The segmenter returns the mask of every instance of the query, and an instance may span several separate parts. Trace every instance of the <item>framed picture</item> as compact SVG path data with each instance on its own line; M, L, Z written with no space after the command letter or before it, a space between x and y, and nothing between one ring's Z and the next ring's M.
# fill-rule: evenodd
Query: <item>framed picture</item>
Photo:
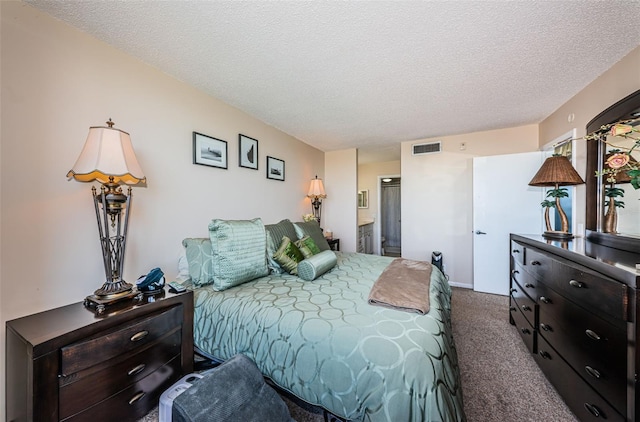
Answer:
M369 191L367 190L359 190L358 193L358 208L368 208L368 196Z
M276 180L285 181L285 162L282 160L273 157L267 156L267 178Z
M258 170L258 140L252 138L241 134L239 134L239 166L242 167Z
M227 163L228 159L227 148L227 142L222 140L195 132L193 132L193 163L203 165L220 168L227 169L228 167Z

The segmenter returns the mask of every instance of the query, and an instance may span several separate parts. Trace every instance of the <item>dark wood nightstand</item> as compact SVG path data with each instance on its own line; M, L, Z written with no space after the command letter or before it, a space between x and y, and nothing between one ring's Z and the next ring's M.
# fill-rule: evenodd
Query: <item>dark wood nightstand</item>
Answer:
M340 239L338 238L334 238L330 239L326 239L331 249L332 250L336 251L340 251Z
M6 322L6 355L7 363L6 382L7 420L64 421L89 420L93 422L137 420L157 405L161 393L184 375L193 371L193 292L189 291L179 294L163 291L158 294L144 297L141 302L127 303L108 308L104 314L98 316L93 311L78 303Z

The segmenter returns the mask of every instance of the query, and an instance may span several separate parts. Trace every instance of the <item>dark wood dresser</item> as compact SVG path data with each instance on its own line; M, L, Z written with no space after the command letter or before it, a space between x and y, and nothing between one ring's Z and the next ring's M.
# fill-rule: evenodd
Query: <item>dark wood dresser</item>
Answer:
M636 263L640 263L640 255L595 244L580 238L565 242L548 240L542 237L511 234L510 322L516 325L525 343L546 376L581 421L640 421L640 410L635 406L638 398L637 371L639 364L637 347L639 310L637 286L640 281L640 270L636 270Z
M127 302L108 309L100 316L78 303L6 322L6 364L7 421L134 421L157 405L161 393L183 375L193 371L193 292L174 294L164 291L159 294L145 297L139 302Z

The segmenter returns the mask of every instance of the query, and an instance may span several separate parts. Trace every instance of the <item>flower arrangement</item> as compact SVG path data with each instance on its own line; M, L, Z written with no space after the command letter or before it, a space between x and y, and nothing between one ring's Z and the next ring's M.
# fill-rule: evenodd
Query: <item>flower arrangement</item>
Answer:
M315 221L316 219L314 215L314 214L309 213L307 214L303 214L302 217L303 221L306 222Z
M601 173L609 184L614 184L623 177L630 182L634 189L640 189L640 164L636 160L632 158L631 153L640 147L640 138L633 135L640 132L640 130L629 124L617 123L612 126L598 138L611 146L616 148L609 151L608 156L605 163L606 167ZM606 140L606 135L631 139L634 143L630 148L626 148L614 145L609 141Z

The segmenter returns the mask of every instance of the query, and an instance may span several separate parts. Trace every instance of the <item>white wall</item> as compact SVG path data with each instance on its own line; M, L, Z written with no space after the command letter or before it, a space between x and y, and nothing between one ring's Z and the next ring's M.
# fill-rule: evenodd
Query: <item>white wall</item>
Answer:
M65 176L79 155L90 126L101 125L111 117L118 127L130 133L137 156L148 179L148 188L134 188L130 229L125 266L125 279L132 281L154 267L161 267L170 278L176 275L176 262L181 240L188 236L208 236L207 225L212 218L240 219L262 217L265 223L274 223L285 217L297 222L311 207L306 197L309 180L315 176L324 177L324 153L147 65L22 3L1 1L1 160L0 164L1 214L0 322L48 309L79 301L99 287L104 280L99 243L89 184L67 181ZM227 141L229 157L227 170L192 164L192 131L196 131ZM259 139L259 171L238 167L238 133ZM285 181L266 180L266 155L283 159L286 164ZM4 421L5 403L5 344L3 327L0 344L0 419Z
M357 246L357 149L348 149L338 151L326 152L325 157L325 189L328 197L323 201L323 207L322 228L332 230L334 238L340 238L340 251L349 252L356 252Z
M431 251L437 250L442 252L446 270L451 282L471 287L473 262L472 257L472 158L476 156L484 156L534 151L538 149L538 135L537 124L520 127L436 138L442 141L442 153L417 156L412 156L412 144L436 140L432 139L403 142L401 148L402 204L401 222L402 236L402 256L409 259L430 260ZM465 150L459 149L464 142ZM495 188L499 192L499 183Z

